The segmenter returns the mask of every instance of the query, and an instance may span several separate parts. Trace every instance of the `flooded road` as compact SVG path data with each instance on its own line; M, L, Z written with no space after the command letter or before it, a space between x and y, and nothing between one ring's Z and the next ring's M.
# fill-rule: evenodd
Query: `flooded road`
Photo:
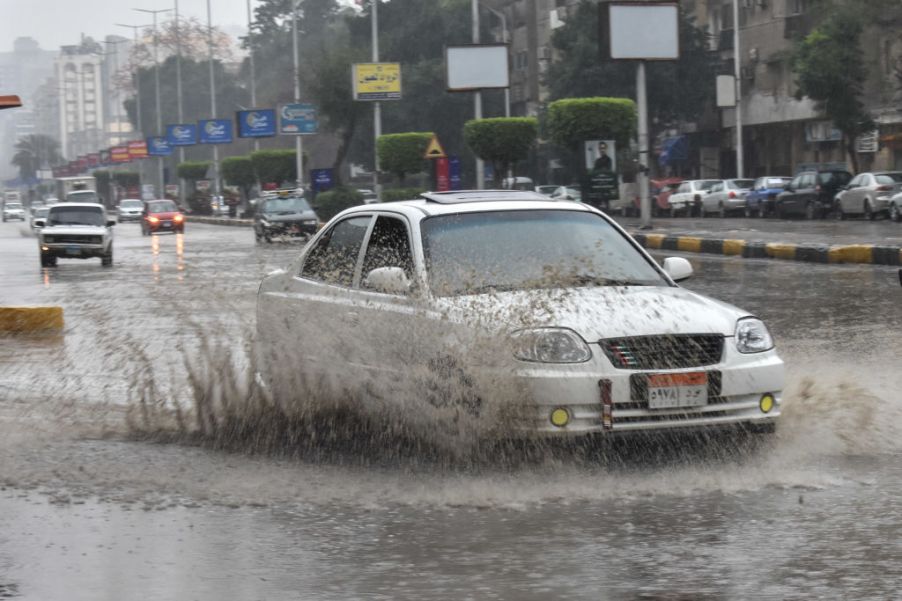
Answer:
M298 247L255 246L250 230L189 224L186 235L142 238L136 225L116 226L116 266L103 270L97 261L61 261L58 270L39 270L36 244L19 225L0 226L0 303L62 304L68 325L60 338L0 338L0 598L33 599L704 599L892 599L902 597L902 374L899 370L902 294L894 269L863 266L832 266L687 255L698 271L686 287L750 309L769 323L788 368L787 404L778 437L749 451L724 453L717 444L679 443L647 449L609 449L604 452L563 451L511 467L449 467L410 458L379 459L348 452L317 458L246 455L181 444L135 440L125 423L141 382L152 381L162 393L186 399L184 359L206 339L240 342L254 324L254 299L261 274L289 262Z

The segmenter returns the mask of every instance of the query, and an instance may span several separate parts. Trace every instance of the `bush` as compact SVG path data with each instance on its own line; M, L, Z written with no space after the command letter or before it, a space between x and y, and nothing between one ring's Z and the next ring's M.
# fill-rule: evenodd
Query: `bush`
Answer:
M415 199L422 193L427 191L421 188L394 188L392 189L384 189L382 192L382 202L394 202Z
M471 120L465 124L464 135L467 144L478 157L492 164L494 170L496 187L500 184L501 179L516 162L527 158L530 150L537 136L538 123L536 119L531 117L517 117L515 118L495 118Z
M177 165L176 171L179 178L194 182L195 181L205 179L208 170L212 163L209 161L186 161Z
M377 151L381 169L395 175L402 183L407 174L425 171L427 166L424 155L433 135L431 132L409 132L403 133L382 135L377 140Z
M549 104L546 124L548 137L561 146L572 149L578 147L583 141L593 139L614 139L620 147L625 147L635 133L637 117L635 103L631 99L621 98L593 97L595 98L574 98L558 100Z
M221 174L226 183L240 188L245 197L249 196L250 189L256 184L256 176L250 156L237 156L224 158L221 163Z
M342 211L348 208L359 205L364 203L364 196L357 189L345 186L342 186L317 194L313 206L320 220L327 221Z
M297 180L296 167L296 150L263 150L252 152L250 158L254 171L261 184L272 183L280 186L288 181L292 183Z

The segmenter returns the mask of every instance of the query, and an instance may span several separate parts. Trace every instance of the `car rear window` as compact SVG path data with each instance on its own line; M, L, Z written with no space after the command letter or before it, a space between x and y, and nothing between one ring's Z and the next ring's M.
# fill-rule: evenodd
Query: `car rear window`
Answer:
M148 212L152 213L173 212L178 210L174 202L168 201L158 201L156 202L148 203Z
M882 174L876 174L875 178L878 184L891 184L902 183L902 173L884 173Z

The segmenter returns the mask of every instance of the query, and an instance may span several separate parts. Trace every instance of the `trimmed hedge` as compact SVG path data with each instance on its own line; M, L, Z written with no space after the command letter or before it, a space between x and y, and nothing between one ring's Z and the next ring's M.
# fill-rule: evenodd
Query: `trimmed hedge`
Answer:
M403 182L407 174L423 172L427 169L427 163L424 155L433 135L433 132L408 132L406 133L388 134L380 136L377 140L377 150L381 170L389 172L398 177L399 181Z
M548 135L555 143L568 148L575 148L585 140L596 139L615 139L618 145L624 147L635 134L637 125L637 116L635 102L627 98L594 97L592 98L572 98L555 101L548 106L546 125Z
M178 164L176 169L178 177L184 179L192 181L202 180L206 178L207 172L212 163L209 161L188 161Z
M492 164L497 185L515 162L528 158L529 152L537 137L538 127L537 119L530 117L520 117L506 118L502 117L467 121L464 128L464 137L467 144L478 157Z
M382 194L382 202L392 202L416 199L422 193L428 191L421 188L408 187L410 188L401 188L383 189Z
M250 159L261 184L272 183L279 185L297 180L296 165L296 150L265 150L255 151L250 154Z
M320 220L324 222L327 221L345 209L363 204L364 200L363 194L355 188L344 186L318 193L314 201L313 206Z

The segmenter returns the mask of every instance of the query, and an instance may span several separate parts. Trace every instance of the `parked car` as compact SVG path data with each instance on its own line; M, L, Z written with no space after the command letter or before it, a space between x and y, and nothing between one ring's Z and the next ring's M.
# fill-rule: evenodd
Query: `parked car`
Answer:
M50 207L46 219L36 219L35 224L38 228L38 238L41 267L55 267L59 258L83 259L100 257L102 266L111 266L113 262L113 240L112 227L116 222L107 218L105 207L96 203L73 203L67 202Z
M372 204L378 202L378 197L376 193L370 189L357 189L358 192L363 196L364 204Z
M185 227L184 216L173 201L166 199L145 201L141 219L141 225L142 235L149 235L166 231L170 231L176 233L184 233Z
M569 186L558 186L550 196L552 199L559 200L581 201L581 188L576 184L572 184Z
M685 181L679 185L676 191L668 197L668 203L671 216L676 216L681 215L692 216L701 214L702 199L708 194L712 186L718 183L720 180L706 179L708 180L693 180Z
M775 201L777 196L793 178L786 176L767 176L757 178L754 183L751 191L746 194L745 217L764 217L771 215L775 212Z
M725 179L712 186L708 194L702 198L702 217L715 213L721 217L725 217L733 213L744 211L746 204L746 194L751 191L754 181L750 179Z
M445 415L455 431L466 422L493 424L514 436L536 432L561 437L737 425L771 431L780 413L785 370L765 324L750 313L677 286L691 275L692 267L684 258L667 258L661 266L612 219L585 204L548 201L533 192L495 191L425 193L424 198L375 207L355 206L335 216L288 267L264 277L257 296L257 338L261 352L259 381L297 412L316 408L315 399L356 398L355 391L372 399L372 408L442 432L436 421Z
M2 215L2 221L5 222L11 220L16 220L25 221L26 216L23 205L20 202L8 201L3 204Z
M141 221L144 207L144 202L139 199L122 199L117 208L117 218L120 223L128 221Z
M535 184L531 178L520 176L508 178L502 179L502 189L530 191L535 188Z
M839 190L848 183L852 178L851 174L843 170L813 170L799 173L785 186L783 191L777 197L775 203L775 212L778 219L794 215L803 216L808 219L815 219L823 217L832 210L834 199Z
M257 243L264 241L272 243L274 239L309 239L317 230L319 223L317 215L305 199L295 191L281 191L277 194L263 199L259 204L254 217L254 230Z
M32 208L30 220L30 225L31 229L35 231L41 227L36 224L36 220L45 220L47 216L49 211L49 207L41 207Z
M546 196L550 196L557 190L559 186L555 185L539 185L534 187L534 191Z
M649 180L649 189L650 195L652 216L656 217L671 214L671 208L669 202L670 196L676 192L679 187L685 181L681 178L666 178L655 180ZM638 216L641 212L641 198L635 197L625 213Z
M844 219L850 215L862 215L871 220L882 214L889 216L892 198L902 190L902 172L865 172L857 175L836 194L834 205L834 215L839 219Z
M888 211L888 216L890 220L897 223L902 221L902 191L891 198ZM901 274L899 278L902 278Z

